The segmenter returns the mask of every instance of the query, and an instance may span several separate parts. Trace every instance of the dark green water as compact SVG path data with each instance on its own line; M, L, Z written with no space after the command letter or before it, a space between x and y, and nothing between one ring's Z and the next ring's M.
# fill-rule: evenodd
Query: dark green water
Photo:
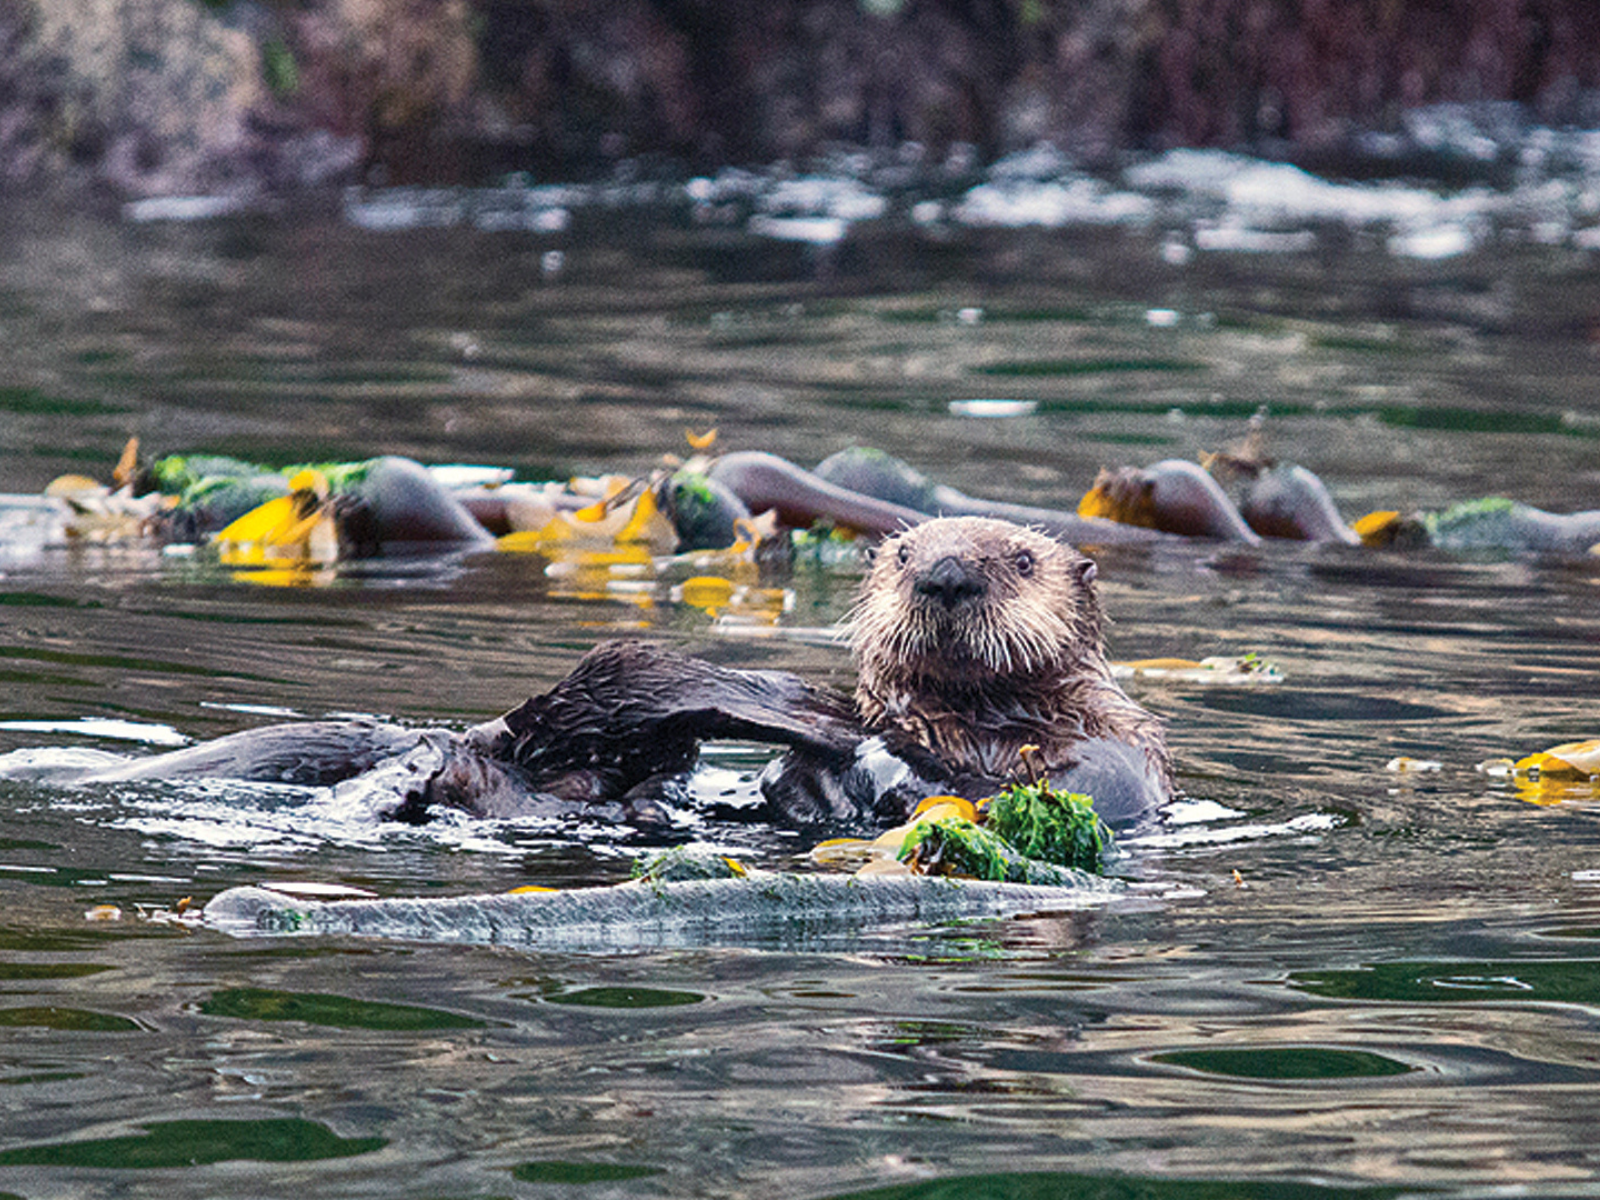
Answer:
M454 894L622 879L639 846L602 828L454 824L400 831L319 819L314 797L288 789L136 786L73 791L0 781L0 1191L25 1196L1322 1196L1594 1194L1600 1097L1600 829L1592 790L1535 806L1473 764L1600 734L1600 558L1542 560L1269 545L1256 551L1198 546L1099 555L1115 658L1263 654L1283 672L1275 685L1129 684L1168 721L1190 806L1128 857L1139 898L1092 913L873 936L853 952L801 953L740 946L612 956L337 941L248 942L142 924L137 913L266 878L343 882L389 895ZM850 443L878 445L971 492L1071 508L1100 467L1219 449L1265 403L1272 449L1319 472L1347 517L1501 493L1557 510L1600 507L1600 403L1594 388L1600 276L1588 251L1505 239L1439 262L1397 258L1358 240L1296 254L1163 256L1164 229L922 231L886 222L819 250L645 210L581 209L559 234L360 230L330 216L134 225L12 207L0 219L0 492L32 492L65 470L105 474L130 433L154 453L205 448L273 462L393 454L514 465L526 479L645 469L710 425L727 449L769 449L809 464ZM776 637L753 638L674 598L684 563L573 573L526 554L361 567L302 588L276 588L152 548L77 546L0 557L0 722L0 750L146 747L70 732L91 716L200 739L296 713L372 712L407 721L475 722L551 685L597 639L638 630L731 664L788 668L848 686L846 652L808 634L844 616L860 565L806 563L756 582L789 594ZM768 830L702 829L758 863L782 864L800 845ZM758 750L717 747L701 787L748 793ZM1033 415L988 421L950 415L952 400L1036 400ZM1437 761L1437 771L1388 771L1397 755ZM118 905L121 922L85 921L97 905Z

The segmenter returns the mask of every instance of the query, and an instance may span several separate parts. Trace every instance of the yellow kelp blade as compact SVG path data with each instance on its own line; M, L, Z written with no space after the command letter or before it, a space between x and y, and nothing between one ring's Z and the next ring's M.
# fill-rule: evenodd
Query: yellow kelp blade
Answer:
M1077 515L1087 518L1101 518L1115 520L1118 509L1112 502L1105 488L1097 484L1084 494L1077 507Z
M793 594L785 589L776 588L738 587L734 593L729 604L722 610L707 610L721 623L752 627L771 628L777 626L784 616L793 606Z
M313 494L319 501L327 498L331 489L326 477L320 471L310 468L304 468L289 479L289 486L292 493L304 492Z
M512 553L527 553L538 552L555 542L571 540L579 535L565 515L557 513L549 517L545 523L535 528L523 528L502 536L497 541L498 549Z
M259 566L255 563L239 561L228 562L224 564L238 568L235 577L241 582L257 586L289 588L299 588L325 586L332 584L337 578L337 571L309 563L293 563L283 566ZM282 562L286 560L262 560L261 562L273 561Z
M872 843L866 839L854 838L835 838L825 840L812 847L809 855L813 862L826 865L855 865L865 861L870 857Z
M633 477L616 474L609 474L601 476L576 476L569 479L566 490L572 495L590 497L608 501L613 500L637 482Z
M548 542L537 550L549 560L544 572L550 582L550 595L564 599L618 601L649 610L656 605L659 586L655 563L648 546L637 544L602 543L598 546L576 540Z
M736 585L730 579L709 575L690 577L679 586L676 598L689 605L713 613L728 606L733 599L736 591Z
M658 542L665 535L676 541L676 535L671 523L660 511L652 488L646 487L633 502L628 519L616 537L619 542Z
M536 528L523 528L499 538L500 549L512 552L535 552L544 550L552 543L575 541L586 542L647 543L670 547L677 539L672 523L660 512L652 490L645 488L629 502L618 503L610 499L599 500L574 511L554 512L544 524Z
M1133 674L1141 674L1153 672L1190 671L1201 669L1200 661L1171 657L1159 657L1116 664L1124 667Z
M272 531L265 540L267 545L300 551L308 558L316 558L330 550L326 534L334 528L330 517L320 509L314 509L308 513L286 523L278 529ZM335 531L332 554L336 556L337 547Z
M44 495L55 498L62 498L106 495L109 489L93 478L76 474L68 474L57 477L46 486Z
M876 877L909 877L915 873L910 865L901 862L894 858L875 858L862 865L855 873L857 878Z
M921 820L938 820L950 817L956 817L977 823L979 819L976 808L972 802L961 796L947 794L925 797L912 812L913 824Z
M1586 779L1600 774L1600 738L1585 741L1560 744L1549 749L1526 757L1515 763L1514 770L1519 773L1537 773L1541 775L1574 779Z
M1400 512L1392 510L1380 510L1368 514L1355 521L1351 527L1365 545L1386 545L1394 528L1400 520Z
M311 565L335 563L339 555L338 527L325 499L329 485L319 472L303 471L293 480L298 486L291 495L270 500L237 519L215 536L222 564L243 568L262 567L290 570L290 576L263 575L252 582L298 584L311 581L297 571Z
M1082 517L1106 519L1120 523L1152 528L1156 526L1156 516L1149 486L1137 477L1130 483L1125 473L1112 472L1102 469L1094 484L1078 503L1077 514Z
M218 533L215 538L217 542L238 545L265 544L274 539L273 534L278 530L299 523L294 498L290 496L282 496L268 501L238 518Z
M911 873L908 867L898 861L905 840L914 828L922 823L950 819L961 819L977 823L981 820L976 806L964 797L946 794L927 797L919 802L907 823L888 830L871 840L844 838L825 840L811 849L810 856L815 863L833 866L858 866L857 875L891 874L900 875Z
M907 822L886 831L870 842L867 851L869 858L898 858L906 839L914 828L922 823L957 818L977 822L976 806L962 797L950 795L939 795L926 798L920 802Z
M117 488L125 487L133 483L138 472L138 463L140 444L138 436L129 438L113 472L113 485Z
M1542 806L1549 806L1572 800L1582 801L1600 799L1600 738L1577 742L1565 743L1526 757L1512 765L1510 773L1519 799Z
M645 487L628 501L620 502L614 497L587 506L570 515L572 522L579 535L589 540L610 540L620 543L653 542L676 539L670 523L660 512L652 490Z
M667 595L672 602L696 608L718 622L732 622L743 626L774 627L793 606L793 594L782 588L764 588L721 575L708 574L693 576L669 588ZM737 577L757 578L750 564L733 562L724 564Z

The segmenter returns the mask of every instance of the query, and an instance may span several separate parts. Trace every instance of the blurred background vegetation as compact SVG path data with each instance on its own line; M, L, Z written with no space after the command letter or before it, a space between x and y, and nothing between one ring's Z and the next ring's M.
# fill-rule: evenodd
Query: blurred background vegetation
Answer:
M342 181L472 182L510 171L574 178L638 156L668 156L693 168L803 156L833 144L888 146L914 141L936 155L967 146L985 158L1047 139L1090 165L1126 150L1214 144L1302 160L1346 156L1356 137L1395 129L1406 109L1439 102L1511 103L1546 124L1600 125L1600 9L1592 0L22 0L19 0L0 0L0 186L64 181L133 196L304 187Z

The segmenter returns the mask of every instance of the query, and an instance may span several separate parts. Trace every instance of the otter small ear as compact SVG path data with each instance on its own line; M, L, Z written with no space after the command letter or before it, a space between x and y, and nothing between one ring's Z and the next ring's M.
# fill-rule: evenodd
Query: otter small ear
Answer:
M1092 560L1086 560L1078 565L1077 572L1080 583L1086 586L1094 583L1098 575L1098 565Z

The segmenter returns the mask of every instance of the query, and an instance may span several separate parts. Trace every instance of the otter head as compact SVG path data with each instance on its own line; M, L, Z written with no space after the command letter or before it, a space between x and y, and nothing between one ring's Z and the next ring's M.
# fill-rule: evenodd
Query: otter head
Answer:
M859 668L858 703L865 717L873 720L932 694L949 704L959 696L1034 690L1063 674L1098 673L1103 667L1101 610L1092 586L1096 565L1071 548L1042 533L999 520L963 517L931 520L888 539L881 545L853 615L853 647Z

